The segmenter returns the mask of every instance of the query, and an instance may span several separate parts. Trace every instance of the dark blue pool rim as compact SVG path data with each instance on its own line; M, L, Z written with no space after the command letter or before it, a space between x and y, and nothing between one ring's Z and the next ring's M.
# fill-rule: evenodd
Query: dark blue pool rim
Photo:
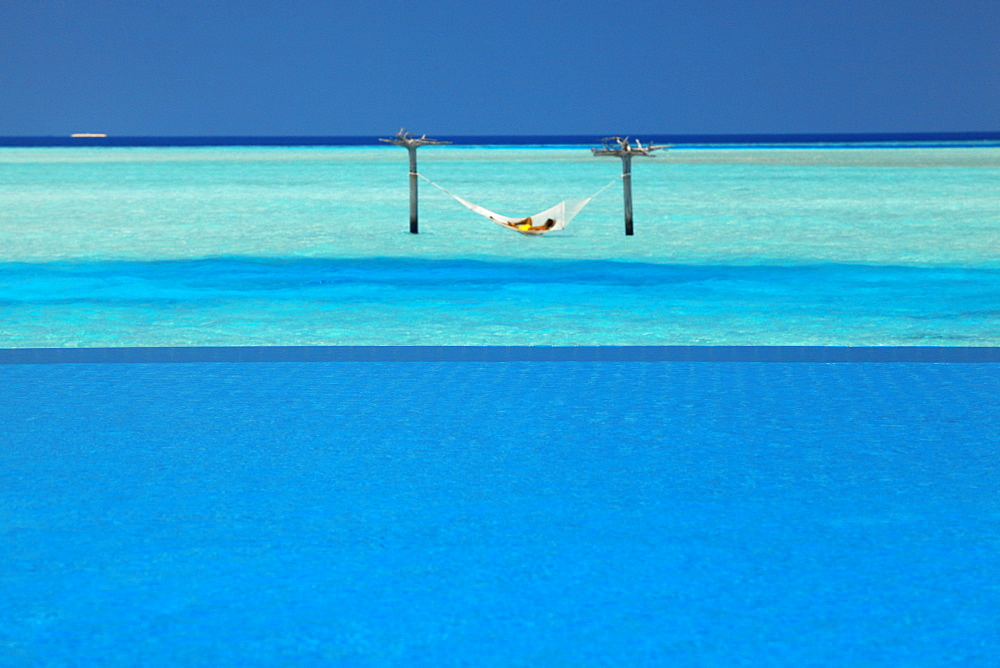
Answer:
M813 346L458 346L266 346L262 347L141 347L119 348L28 348L0 349L0 364L145 363L350 362L735 362L876 363L1000 363L1000 347L835 347Z

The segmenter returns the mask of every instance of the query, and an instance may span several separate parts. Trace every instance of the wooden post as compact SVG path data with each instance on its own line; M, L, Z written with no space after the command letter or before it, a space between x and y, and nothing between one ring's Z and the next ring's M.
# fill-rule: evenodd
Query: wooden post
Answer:
M451 142L427 139L425 134L419 138L415 138L403 128L398 131L395 138L378 140L407 148L409 155L410 217L409 233L418 234L418 177L416 153L416 149L424 145L431 145L450 144Z
M409 231L413 234L418 234L418 179L416 150L417 146L407 146L409 157L409 180L410 200L409 204L410 220Z
M632 194L631 187L631 155L627 153L623 153L621 157L623 173L622 172L623 184L625 227L625 236L631 236L634 234L633 227Z
M599 149L591 149L594 156L616 156L622 159L622 171L625 226L625 235L633 236L633 215L631 181L631 161L633 156L651 157L652 151L669 147L665 145L648 145L644 147L638 139L633 147L628 137L623 138L618 136L603 139L604 146Z

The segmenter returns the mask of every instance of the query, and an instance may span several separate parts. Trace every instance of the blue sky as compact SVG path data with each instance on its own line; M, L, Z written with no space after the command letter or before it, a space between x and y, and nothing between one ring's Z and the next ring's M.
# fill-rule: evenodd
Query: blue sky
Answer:
M0 135L59 135L92 130L118 135L386 135L403 126L431 134L636 134L998 131L1000 125L1000 0L762 1L521 1L325 2L305 0L223 2L176 0L0 0Z

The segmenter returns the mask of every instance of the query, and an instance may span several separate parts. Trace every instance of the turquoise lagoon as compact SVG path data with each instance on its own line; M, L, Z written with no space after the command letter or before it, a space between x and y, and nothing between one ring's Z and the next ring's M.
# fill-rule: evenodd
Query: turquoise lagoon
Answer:
M527 238L481 219L426 183L421 184L420 235L408 234L407 153L394 147L308 147L0 148L0 311L0 339L5 347L265 345L998 345L1000 336L1000 147L788 148L681 148L634 163L635 236L623 235L621 188L617 183L595 199L565 231ZM566 198L586 197L619 176L618 160L594 158L585 147L467 147L421 148L420 172L457 194L504 214L530 215Z

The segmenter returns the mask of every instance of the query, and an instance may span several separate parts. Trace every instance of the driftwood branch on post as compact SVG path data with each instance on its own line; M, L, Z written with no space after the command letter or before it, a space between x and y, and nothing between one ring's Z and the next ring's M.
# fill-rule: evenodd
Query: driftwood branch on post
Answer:
M670 145L659 145L649 144L642 146L641 141L636 140L633 147L629 137L621 137L615 136L602 139L603 148L592 148L592 153L596 156L609 156L611 155L620 156L624 154L644 156L650 157L652 151L673 147Z
M439 145L450 144L452 142L429 139L424 135L418 138L413 137L412 133L406 131L404 127L397 132L395 137L391 139L384 139L380 138L379 141L409 148L415 148L426 145Z
M451 142L428 139L425 134L418 138L414 137L402 127L393 139L379 139L379 141L407 148L409 155L410 212L410 233L418 234L418 193L416 149L425 145L436 145L451 144Z
M591 148L593 155L598 156L615 156L621 158L623 169L622 177L623 181L624 208L625 222L625 234L629 236L633 235L633 223L631 185L631 160L633 156L652 157L652 151L671 147L667 145L659 145L649 144L643 146L640 140L636 139L634 147L628 137L615 136L602 139L603 148Z

